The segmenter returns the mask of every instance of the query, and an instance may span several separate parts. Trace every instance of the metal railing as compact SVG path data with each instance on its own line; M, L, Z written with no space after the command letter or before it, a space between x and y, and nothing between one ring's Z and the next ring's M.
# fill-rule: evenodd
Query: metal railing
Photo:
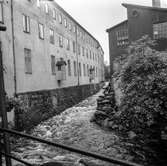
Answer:
M133 163L128 161L117 159L110 157L109 157L95 153L90 152L76 148L62 144L49 141L36 137L28 135L28 134L21 133L14 130L4 129L6 128L0 128L0 132L14 135L29 139L40 142L41 143L45 143L45 144L60 148L67 150L71 152L74 152L79 154L84 155L88 157L92 157L109 163L116 164L123 166L141 166L141 165ZM8 158L13 159L22 163L29 166L31 166L33 165L23 160L19 159L15 157L10 154L8 154L5 152L0 151L0 155L2 155Z

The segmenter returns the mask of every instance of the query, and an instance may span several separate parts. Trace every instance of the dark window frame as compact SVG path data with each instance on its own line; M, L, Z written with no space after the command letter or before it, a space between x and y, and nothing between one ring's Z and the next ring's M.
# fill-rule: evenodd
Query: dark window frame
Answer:
M42 40L44 40L44 25L40 23L38 23L39 38ZM42 30L43 36L41 38L40 25L43 27Z
M23 27L23 32L28 33L29 35L30 31L30 17L24 14L23 15L23 20L24 18L23 22L24 20ZM24 28L24 26L25 26L25 27Z
M24 53L25 67L25 74L32 74L32 58L31 49L25 48L24 49ZM29 68L28 64L29 66L29 64L25 63L27 62L30 63L30 68ZM28 52L30 53L25 53ZM30 55L30 56L29 57L29 55Z

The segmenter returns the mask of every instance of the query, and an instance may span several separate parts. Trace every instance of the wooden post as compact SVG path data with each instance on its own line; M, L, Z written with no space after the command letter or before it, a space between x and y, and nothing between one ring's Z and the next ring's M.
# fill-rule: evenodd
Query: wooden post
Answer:
M3 67L3 61L2 56L1 41L0 43L0 111L2 118L2 127L4 128L8 128L7 114L5 106L6 101L5 100L5 93L4 82ZM4 147L5 153L10 154L10 150L9 135L6 133L4 133ZM5 157L6 161L6 166L11 166L11 159L9 157Z

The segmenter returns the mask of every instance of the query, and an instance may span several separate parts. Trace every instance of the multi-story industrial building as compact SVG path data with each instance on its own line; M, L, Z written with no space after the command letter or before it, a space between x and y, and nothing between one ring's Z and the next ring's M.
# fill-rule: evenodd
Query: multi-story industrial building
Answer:
M115 26L108 29L107 30L109 37L109 45L110 57L111 71L113 71L113 62L115 57L117 57L122 54L125 54L128 46L131 42L136 40L140 38L145 35L147 35L153 39L157 40L158 39L163 39L161 38L167 39L167 9L165 8L161 8L160 5L160 0L153 0L153 7L144 6L129 4L123 4L123 6L127 8L127 15L128 19L120 23ZM163 42L160 42L159 49L162 48L167 48L167 40L163 40Z
M6 32L0 32L0 39L2 47L5 81L5 89L9 97L15 94L15 95L20 96L25 100L31 101L31 97L35 95L38 101L38 95L42 96L49 93L49 96L55 105L64 101L64 98L72 97L75 92L74 98L79 98L82 96L90 95L85 93L90 93L92 87L95 87L104 80L104 53L102 48L98 41L82 26L54 1L38 0L4 0L0 7L0 22L6 26L7 28ZM68 90L68 94L59 95L63 91L65 94ZM78 91L79 88L81 92Z

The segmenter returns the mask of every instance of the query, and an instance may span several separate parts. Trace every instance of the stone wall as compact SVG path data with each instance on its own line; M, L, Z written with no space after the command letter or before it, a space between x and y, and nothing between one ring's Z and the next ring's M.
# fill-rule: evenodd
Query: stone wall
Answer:
M82 100L97 92L102 86L102 84L91 84L87 85L75 86L71 87L52 90L42 91L31 92L19 94L18 95L21 107L19 109L15 110L15 126L17 130L29 130L40 123L40 122L45 120L55 115L60 113L66 109L78 103Z

